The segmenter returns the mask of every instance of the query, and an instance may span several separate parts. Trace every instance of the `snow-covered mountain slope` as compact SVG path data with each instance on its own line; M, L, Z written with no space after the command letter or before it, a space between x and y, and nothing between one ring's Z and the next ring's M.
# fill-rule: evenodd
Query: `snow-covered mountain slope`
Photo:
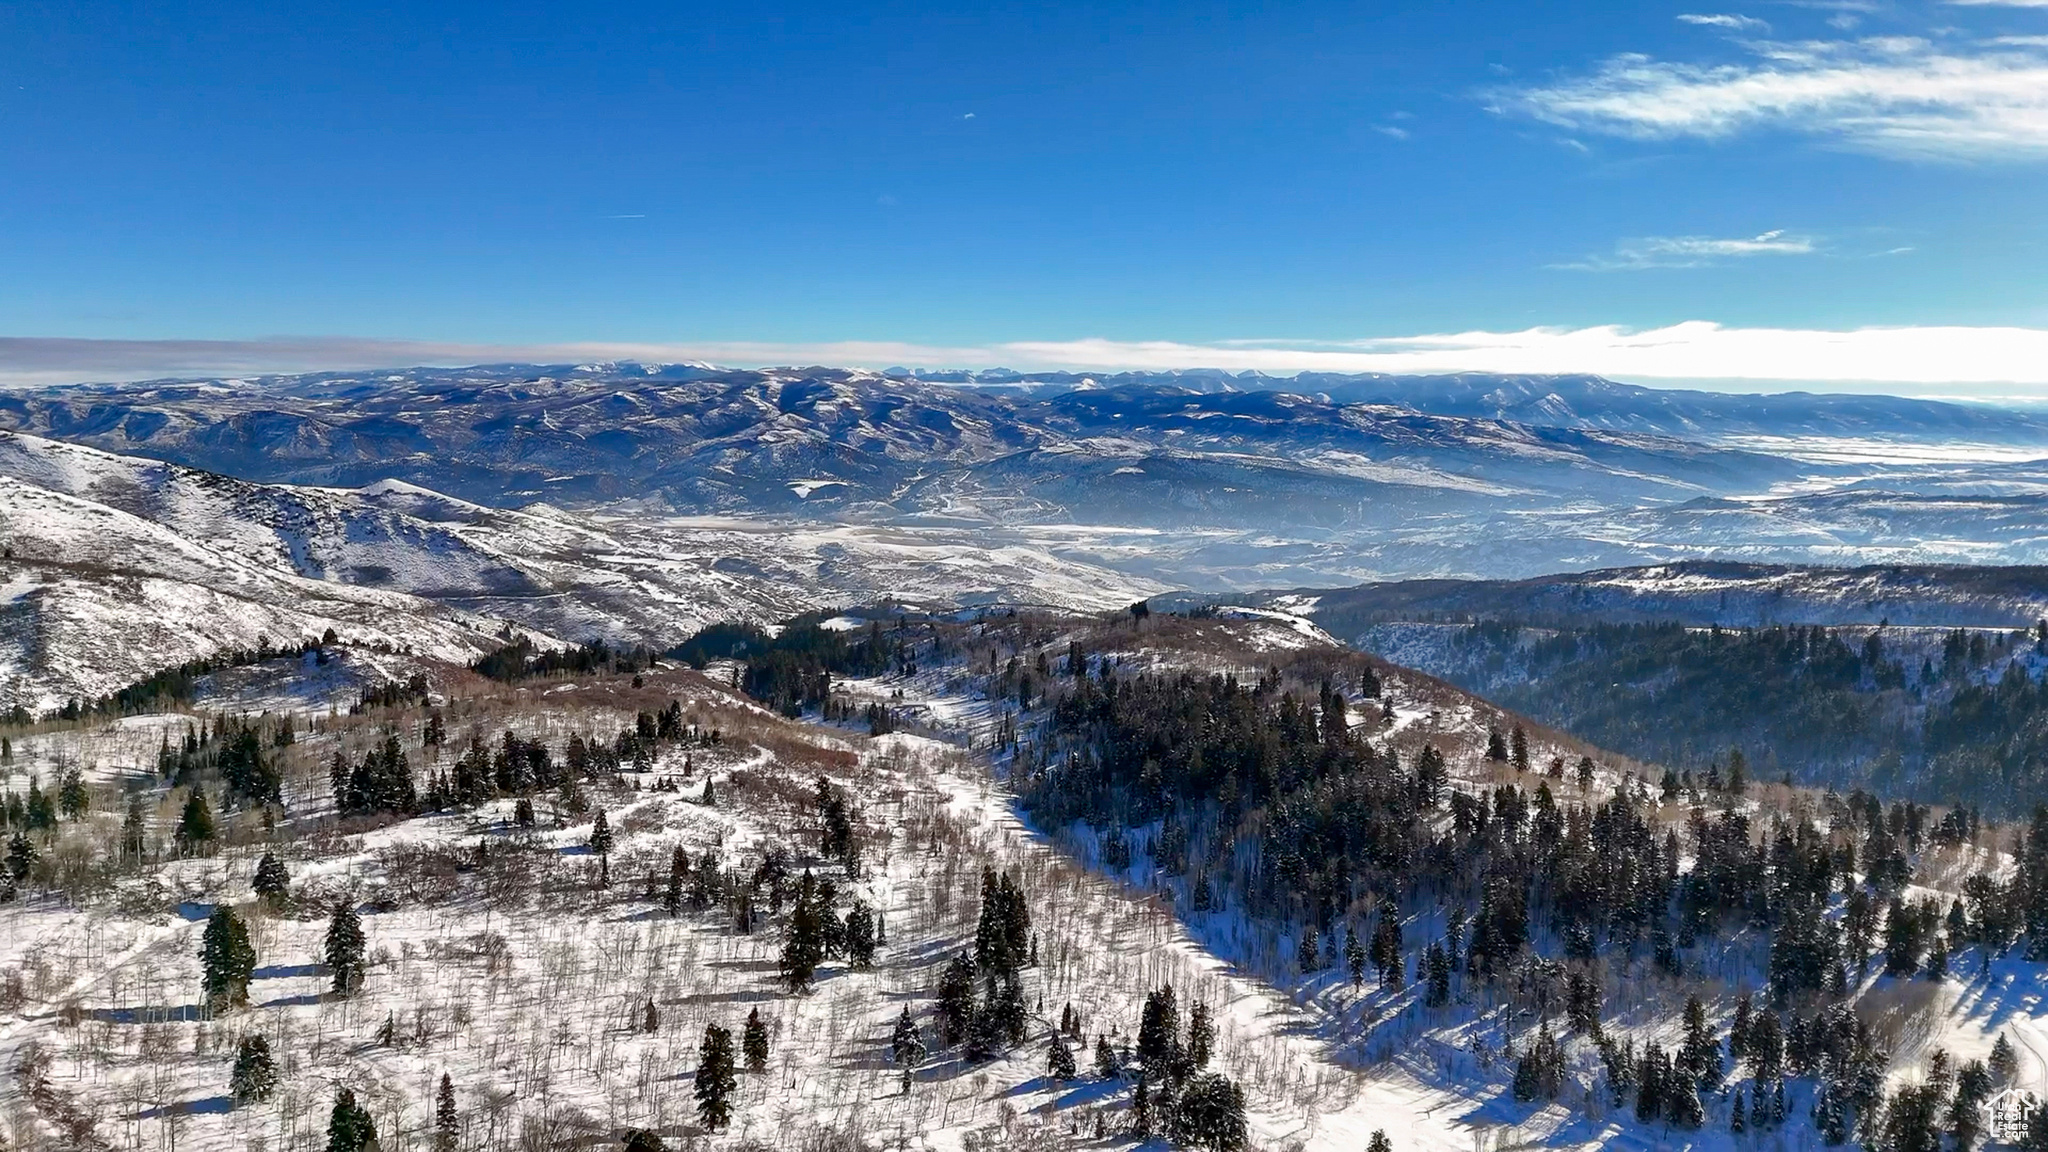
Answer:
M1534 425L1651 433L1684 438L1734 441L1749 437L1837 440L1848 438L1898 445L1932 442L1962 442L2048 449L2048 420L2039 414L1982 405L1880 395L1807 393L1751 394L1643 387L1585 374L1542 375L1473 373L1438 375L1310 373L1287 376L1205 370L1098 374L997 371L920 373L915 378L1042 393L1088 388L1170 387L1203 391L1284 391L1326 396L1339 402L1401 406L1429 414L1494 419Z
M41 696L102 693L144 672L225 646L250 646L261 633L281 642L351 621L378 621L375 638L448 656L471 654L508 619L559 637L671 645L716 619L770 621L815 608L888 599L943 608L996 602L1090 609L1118 607L1162 589L1161 584L1053 555L1028 541L950 529L577 516L543 507L522 511L494 510L394 480L353 490L264 484L30 436L0 432L0 534L13 553L18 667L46 677ZM55 663L54 651L115 647L124 657Z
M52 787L77 768L88 804L43 829L0 941L0 1059L17 1093L0 1117L11 1147L171 1144L196 1152L318 1146L338 1088L352 1091L389 1147L428 1145L444 1075L457 1147L617 1147L636 1129L688 1148L951 1152L1241 1146L1137 1130L1172 1114L1168 1057L1136 1058L1144 998L1170 984L1190 1051L1197 1005L1213 1027L1202 1065L1242 1091L1247 1147L1354 1152L1383 1130L1401 1152L1523 1147L1713 1150L1819 1147L1819 1088L1852 1080L1819 1040L1784 1043L1779 1020L1861 1022L1854 1076L1897 1095L2009 1041L2016 1050L1980 1120L2019 1093L2048 1089L2044 965L1973 940L1978 911L1940 917L1973 872L2008 873L2010 829L1988 824L1937 844L1927 811L1896 841L1862 804L1754 780L1742 789L1687 782L1658 797L1658 772L1550 732L1432 678L1338 647L1298 614L1275 611L1089 620L1041 613L902 622L911 666L835 687L843 702L891 707L908 730L884 735L774 715L712 677L673 667L502 684L422 661L456 741L447 749L419 744L429 707L409 704L338 716L279 684L309 670L272 661L203 706L286 699L295 739L263 746L281 781L275 804L223 810L214 842L180 846L172 836L189 796L222 786L210 768L170 781L150 770L155 748L221 715L142 715L16 732L0 792ZM1046 819L1060 776L1088 771L1057 714L1091 695L1105 727L1127 724L1144 675L1187 673L1218 686L1234 672L1267 740L1322 753L1246 767L1302 794L1212 843L1202 828L1222 804L1150 805L1135 788L1127 815ZM1696 917L1682 938L1664 931L1730 853L1778 892L1834 844L1893 846L1909 835L1911 880L1877 890L1931 903L1943 971L1884 971L1931 951L1886 938L1868 966L1841 964L1842 989L1768 993L1801 953L1790 932L1804 906ZM370 764L392 740L423 789L460 775L463 746L540 750L552 774L581 747L619 748L673 702L675 716L621 765L402 810L338 813L331 760ZM941 974L982 940L990 869L1011 878L1029 916L1016 1032L945 1037ZM886 922L869 963L828 948L804 987L785 984L805 872L837 925L864 908ZM729 1126L702 1123L692 1078L709 1025L741 1036L755 1016L764 1058L734 1076ZM202 933L221 907L248 923L247 1003L202 1006ZM1339 859L1361 894L1333 908L1245 897L1258 875L1318 872ZM362 981L339 994L324 945L338 903L365 935ZM1636 1054L1691 1050L1673 1105L1641 1109ZM1354 839L1309 862L1272 852L1291 824L1342 820ZM273 1090L237 1101L227 1087L245 1037L263 1037L275 1059ZM1634 889L1624 920L1566 923L1575 893ZM1520 726L1529 767L1486 756L1489 730ZM1382 859L1386 821L1413 817L1418 851ZM1160 782L1192 768L1185 748L1145 741ZM287 892L273 904L251 891L263 855L284 866ZM1736 1028L1762 1013L1782 1040L1769 1061ZM997 982L968 980L974 1018L993 1020ZM858 854L825 851L834 800ZM1373 979L1344 945L1354 929L1390 978ZM906 1076L890 1046L902 1028L920 1039ZM1821 883L1863 892L1865 878L1821 867ZM1573 865L1519 879L1521 855ZM1198 712L1164 738L1231 721ZM1442 753L1442 776L1425 781L1423 747ZM1786 1106L1748 1109L1767 1082ZM1827 930L1847 913L1823 900Z
M1404 404L1426 412L1576 428L1639 432L1717 441L1752 436L1816 438L1867 438L1901 442L1960 441L2048 448L2048 419L2031 412L1895 396L1809 393L1752 394L1642 387L1588 375L1501 375L1474 373L1433 376L1314 376L1288 381L1288 387L1324 392L1343 402Z
M1447 621L1481 619L1576 623L1677 621L1698 625L1750 626L1777 623L2028 628L2048 616L2048 569L2033 567L1894 565L1847 568L1696 561L1654 566L1586 571L1513 581L1424 580L1378 583L1354 588L1267 593L1250 599L1252 603L1292 608L1340 636L1352 636L1368 625L1392 621Z
M1361 505L1478 490L1541 505L1587 496L1671 499L1752 490L1806 471L1776 457L1636 433L1551 427L1483 417L1429 415L1398 406L1351 405L1278 391L1216 392L1156 385L1074 390L1049 396L980 390L838 369L674 373L623 365L582 368L415 369L379 377L288 377L253 382L76 387L0 396L0 420L18 430L167 459L264 481L356 486L392 476L500 507L542 498L558 504L637 500L677 512L824 512L908 515L945 511L946 501L924 498L934 477L950 475L947 490L1012 494L1021 486L1053 487L1086 459L1127 463L1164 454L1185 471L1211 464L1227 473L1248 464L1325 479L1336 487L1294 497L1317 509L1310 521L1342 521ZM1052 519L1104 522L1085 491L1051 494ZM1203 511L1205 525L1248 524L1270 511L1220 503ZM1378 470L1322 465L1346 456Z
M324 764L337 752L356 758L392 724L411 734L416 715L321 716L278 756L287 778L274 834L184 859L169 850L179 794L156 780L143 792L146 858L125 864L106 889L69 901L32 887L8 912L22 932L0 934L0 974L17 978L23 1001L0 1012L0 1063L36 1069L37 1100L0 1120L22 1144L73 1114L202 1152L291 1145L290 1132L321 1133L337 1086L371 1104L385 1146L420 1143L430 1131L439 1076L449 1075L464 1143L615 1144L632 1128L654 1129L671 1147L993 1149L1121 1146L1136 1080L1095 1075L1090 1046L1099 1033L1129 1048L1145 996L1166 982L1210 1012L1215 1031L1209 1067L1243 1089L1254 1146L1349 1151L1383 1128L1406 1149L1452 1152L1500 1125L1463 1116L1476 1096L1421 1080L1409 1067L1364 1067L1333 1040L1326 1004L1294 1001L1221 958L1148 892L1093 872L1021 821L987 761L946 742L902 733L877 738L780 720L690 671L659 669L641 689L598 678L513 690L443 669L436 687L491 737L508 730L561 754L570 733L610 739L673 698L722 740L663 743L647 773L607 774L582 786L613 832L607 887L588 847L595 811L569 812L540 795L541 827L516 828L511 797L464 812L335 822ZM984 867L1015 875L1025 890L1039 957L1021 973L1030 1007L1023 1040L978 1059L943 1041L932 996L948 959L973 948ZM677 847L738 894L768 865L817 874L886 918L871 968L829 957L807 993L791 994L776 978L790 902L761 896L744 931L719 896L664 908L661 886ZM54 780L65 764L132 765L197 718L172 713L22 737L0 785L20 792L32 771ZM769 1043L765 1070L738 1073L730 1129L709 1134L697 1122L692 1077L707 1024L741 1030L757 1011ZM221 903L252 921L258 956L247 1005L208 1019L194 1005L205 918ZM319 956L334 900L360 907L370 964L358 992L338 998ZM852 802L865 863L851 876L817 854L813 791L821 778ZM232 1103L223 1088L241 1035L263 1034L278 1057L279 1085L266 1101ZM113 767L93 779L99 804L58 833L67 850L118 830L121 786L140 782ZM273 912L249 900L250 875L265 850L287 867L294 902ZM1079 1014L1078 1072L1065 1082L1048 1076L1046 1055L1063 1008ZM121 1041L93 1064L67 1043L66 1005ZM928 1048L905 1083L888 1045L906 1009ZM421 772L450 762L406 741ZM230 1023L237 1036L217 1045L197 1040ZM255 812L222 818L254 828Z
M496 645L504 624L403 593L312 579L244 556L118 509L0 476L0 537L6 549L0 572L0 706L45 710L70 698L99 696L161 668L231 648L255 648L262 637L281 644L322 636L329 628L351 643L413 650L451 660L466 660Z

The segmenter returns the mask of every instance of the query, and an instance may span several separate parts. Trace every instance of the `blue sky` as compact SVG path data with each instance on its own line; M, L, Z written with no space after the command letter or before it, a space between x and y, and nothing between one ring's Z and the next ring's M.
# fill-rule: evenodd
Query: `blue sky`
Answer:
M1203 360L1284 370L1417 353L1413 338L1465 333L1416 365L1617 370L1647 378L1809 379L2048 382L2048 3L1701 3L1672 4L645 5L7 5L0 15L0 337L0 372L120 371L120 357L206 358L427 359L561 346L750 358L1162 365ZM1854 343L1870 327L1908 328L1888 344ZM1658 351L1615 349L1646 332L1660 334Z

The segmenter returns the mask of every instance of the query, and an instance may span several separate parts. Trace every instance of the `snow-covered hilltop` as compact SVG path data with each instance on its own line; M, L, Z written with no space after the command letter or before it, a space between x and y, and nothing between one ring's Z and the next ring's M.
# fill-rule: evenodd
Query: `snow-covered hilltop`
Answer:
M887 598L939 606L1000 602L1083 608L1115 607L1158 590L1161 585L1049 554L1026 540L999 542L955 530L584 516L543 508L509 511L484 507L394 480L348 489L266 484L19 434L0 433L0 541L5 543L5 706L46 709L72 696L97 696L156 670L224 648L253 648L261 635L283 644L334 629L343 636L457 660L477 656L508 624L573 641L595 638L665 647L717 619L773 620L808 609Z

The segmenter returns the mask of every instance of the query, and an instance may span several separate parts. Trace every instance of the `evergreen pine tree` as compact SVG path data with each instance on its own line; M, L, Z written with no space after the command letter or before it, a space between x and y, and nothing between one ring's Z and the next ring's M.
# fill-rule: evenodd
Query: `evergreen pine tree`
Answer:
M1988 1061L1988 1066L1998 1084L2004 1085L2012 1083L2018 1072L2018 1061L2016 1052L2007 1035L2001 1032L1995 1042Z
M939 986L937 1011L942 1039L949 1045L959 1044L967 1035L974 1018L974 987L976 971L972 957L964 952L952 959L942 973Z
M247 1003L248 988L256 963L256 955L245 924L227 903L215 907L202 938L201 953L205 1001L211 1012Z
M654 1000L650 997L646 1002L641 1016L640 1027L641 1031L648 1034L658 1033L660 1022L659 1011Z
M140 862L145 853L146 811L143 797L140 793L129 796L122 827L121 852L123 859Z
M1845 1143L1848 1137L1848 1119L1845 1106L1838 1092L1823 1081L1813 1107L1814 1124L1823 1144L1832 1147Z
M1431 942L1425 958L1426 984L1425 1004L1430 1007L1441 1007L1449 1003L1451 991L1451 963L1449 955L1439 943Z
M177 840L188 852L213 841L216 833L211 809L202 791L195 786L188 792L176 833Z
M1374 933L1370 953L1370 959L1378 971L1381 987L1399 989L1402 984L1402 972L1401 937L1399 921L1394 909L1390 908L1384 912Z
M1248 1130L1243 1092L1236 1083L1223 1075L1213 1073L1195 1077L1178 1097L1172 1119L1177 1135L1188 1145L1213 1152L1239 1152L1247 1146Z
M890 1047L890 1058L902 1071L903 1092L908 1093L913 1069L923 1062L926 1055L926 1046L920 1030L912 1019L908 1005L903 1008L893 1031Z
M327 1152L361 1152L376 1139L374 1123L368 1112L357 1103L354 1093L349 1088L340 1088L329 1118Z
M39 855L34 846L23 832L17 831L10 840L7 855L7 868L11 878L18 882L26 880Z
M613 834L609 827L606 811L601 806L596 812L588 842L588 849L601 857L607 856L613 848L614 840Z
M1170 984L1149 994L1142 1009L1137 1052L1149 1071L1158 1072L1168 1067L1179 1053L1179 1020L1174 991Z
M817 965L824 959L826 948L824 918L830 910L821 907L822 900L813 876L806 872L785 930L785 938L780 960L780 974L785 987L793 994L804 994L813 987Z
M1025 1037L1029 1020L1029 1010L1025 1000L1021 976L1015 969L998 974L996 993L990 1006L995 1032L1006 1043L1013 1046L1022 1043Z
M1665 1094L1666 1064L1662 1052L1654 1045L1647 1045L1643 1051L1637 1068L1635 1115L1640 1122L1652 1122L1665 1115Z
M1212 1055L1215 1029L1207 1003L1197 1001L1191 1008L1188 1034L1187 1056L1194 1070L1206 1069Z
M1372 1134L1369 1140L1367 1152L1393 1152L1392 1142L1383 1129L1376 1129Z
M1994 1087L1991 1074L1984 1062L1972 1060L1957 1073L1955 1091L1944 1120L1956 1148L1966 1150L1972 1148L1981 1129L1980 1105L1992 1095Z
M264 898L266 903L273 909L281 909L289 897L289 877L284 866L272 852L266 851L259 863L252 882L252 890Z
M452 1078L445 1072L441 1078L436 1098L433 1152L455 1152L459 1140L460 1124Z
M1320 967L1320 962L1317 931L1313 925L1304 926L1299 939L1296 960L1299 971L1305 975L1313 972Z
M726 1127L730 1121L730 1097L737 1085L732 1038L729 1029L714 1024L707 1026L700 1050L700 1061L694 1079L694 1094L700 1119L706 1128L714 1130Z
M665 1145L658 1134L648 1129L634 1129L629 1133L623 1152L666 1152Z
M29 831L47 830L56 827L55 805L41 789L38 777L31 775L26 799L25 822Z
M1074 1056L1064 1037L1058 1032L1054 1032L1049 1039L1047 1074L1050 1079L1061 1082L1072 1080L1076 1077L1078 1071Z
M679 842L672 851L670 871L663 899L664 911L672 917L680 915L683 907L686 886L690 870L689 856L686 848Z
M240 1042L230 1076L230 1095L237 1104L260 1102L269 1098L276 1085L277 1075L270 1048L263 1036L245 1036Z
M1115 1050L1111 1045L1106 1035L1099 1034L1095 1050L1095 1062L1098 1075L1104 1079L1112 1079L1121 1076L1121 1065Z
M1674 1127L1691 1130L1701 1127L1705 1120L1705 1111L1694 1080L1679 1075L1672 1083L1666 1085L1665 1096L1666 1117Z
M1723 1074L1722 1054L1718 1041L1708 1027L1703 1004L1696 994L1689 997L1684 1010L1685 1038L1677 1058L1679 1074L1692 1081L1700 1090L1713 1090L1719 1087Z
M324 958L332 977L332 991L343 996L350 995L360 987L364 979L366 962L365 939L358 914L346 898L336 900L325 941Z
M1939 932L1935 932L1929 949L1922 975L1931 982L1942 982L1947 978L1950 958L1950 951L1946 936Z
M60 780L57 802L58 808L66 818L76 821L83 816L90 806L90 795L84 782L82 773L76 766L66 770Z
M1347 925L1344 946L1344 957L1354 988L1361 986L1367 957L1365 949L1353 927Z
M856 898L847 915L844 928L844 948L850 967L857 971L866 971L872 968L876 946L875 920L872 912L865 902Z
M759 1074L766 1071L769 1055L769 1043L767 1031L756 1007L750 1011L743 1030L742 1047L746 1068L750 1072Z

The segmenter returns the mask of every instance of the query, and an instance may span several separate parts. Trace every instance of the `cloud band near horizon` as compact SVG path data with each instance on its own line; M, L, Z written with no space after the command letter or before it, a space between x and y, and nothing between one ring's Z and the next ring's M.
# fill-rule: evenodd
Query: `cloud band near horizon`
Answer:
M1090 371L1210 369L1289 375L1301 372L1592 374L1642 382L1723 383L1738 390L1755 391L1758 385L1830 385L1866 391L1881 386L2048 397L2048 328L1913 326L1829 330L1728 327L1702 320L1651 329L1539 327L1510 332L1474 331L1340 341L1235 340L1212 343L1091 339L941 346L889 341L786 343L715 341L500 344L357 338L282 337L247 340L118 340L0 336L0 383L27 386L174 378L245 377L273 374L520 362L550 364L629 360L651 363L697 361L741 367L785 365Z

